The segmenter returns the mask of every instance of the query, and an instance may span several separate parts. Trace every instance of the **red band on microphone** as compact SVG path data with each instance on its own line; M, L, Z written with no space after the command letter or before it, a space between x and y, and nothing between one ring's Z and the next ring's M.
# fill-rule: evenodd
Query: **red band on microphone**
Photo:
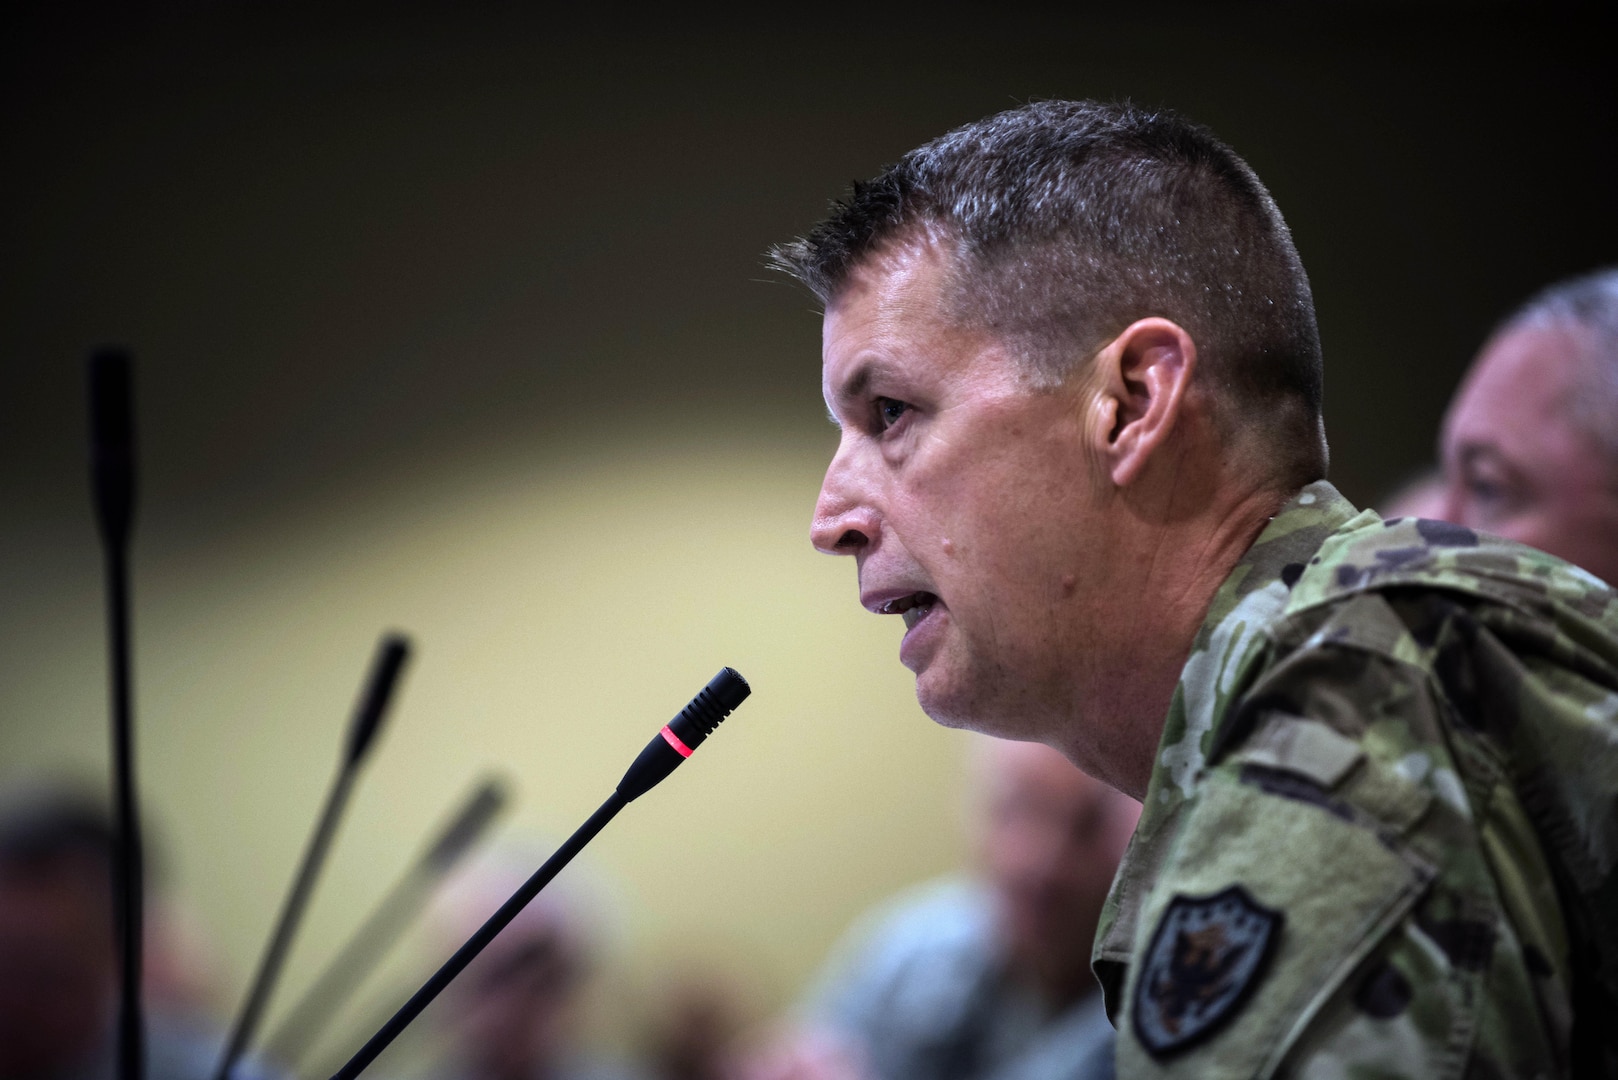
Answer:
M689 758L693 752L692 748L688 746L673 732L669 726L664 725L660 733L666 742L684 758Z

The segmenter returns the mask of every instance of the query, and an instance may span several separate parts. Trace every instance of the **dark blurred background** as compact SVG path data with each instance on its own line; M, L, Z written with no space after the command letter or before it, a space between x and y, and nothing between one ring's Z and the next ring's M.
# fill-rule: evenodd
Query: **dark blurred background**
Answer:
M653 710L679 704L727 655L662 674L671 633L737 644L777 637L792 710L857 729L909 706L907 679L884 651L880 689L845 653L858 614L846 573L815 562L803 535L820 466L833 444L818 392L818 319L809 298L763 269L761 252L811 225L846 184L954 125L1036 97L1121 97L1175 108L1209 124L1250 160L1288 217L1314 286L1326 352L1332 477L1352 500L1369 502L1431 456L1438 419L1458 376L1496 318L1543 283L1616 260L1613 37L1593 5L1336 3L1179 5L820 7L736 16L645 14L610 5L556 17L522 5L67 4L8 16L0 47L0 650L0 756L13 766L102 765L98 575L85 486L83 356L96 342L125 342L137 351L143 490L139 542L151 798L170 823L178 872L223 940L226 999L243 983L328 768L325 731L342 715L375 629L393 619L437 630L444 684L424 699L453 705L499 681L481 646L544 668L548 638L511 639L542 622L658 678L599 674L583 644L568 674L631 682ZM847 915L904 878L950 863L958 848L894 806L948 808L955 759L920 748L900 804L861 803L877 783L829 747L816 771L747 789L768 856L740 834L716 838L713 867L676 884L693 911L725 883L725 848L804 868L802 880L756 873L768 901L733 895L740 930L714 931L721 955L763 957L765 996L785 997ZM403 814L358 810L350 858L381 874L417 829L464 779L447 775L440 727L390 789ZM507 755L537 680L503 684L456 730L470 760ZM485 502L554 516L542 544L524 524L491 556L492 525L454 500L496 475ZM724 611L694 631L677 616L705 604L697 551L721 566L759 559ZM535 780L536 825L560 831L593 806ZM315 726L254 726L243 701L263 699ZM445 612L525 598L476 631ZM636 909L631 880L628 921L654 944L666 924ZM635 847L601 856L622 880L644 864ZM380 549L393 561L357 586L359 552ZM638 734L602 750L600 788ZM945 745L921 719L906 714L902 738ZM817 821L819 847L791 847L805 814ZM834 856L847 888L810 873ZM366 879L331 885L359 905ZM807 922L793 898L816 897Z
M1210 124L1251 161L1287 213L1314 283L1328 358L1328 418L1338 484L1362 501L1430 451L1434 423L1457 374L1495 317L1541 283L1614 259L1614 86L1610 32L1589 13L1540 4L1084 5L1060 13L986 5L931 5L898 15L825 9L747 19L632 15L627 7L553 18L513 5L377 6L362 16L331 7L199 3L36 13L4 34L3 321L5 379L0 428L6 503L32 520L59 499L78 505L78 356L104 338L134 343L143 356L148 499L204 528L421 464L452 446L506 439L563 441L608 423L759 426L815 419L815 325L807 298L761 270L762 249L812 224L828 199L909 147L958 123L1039 96L1121 97L1174 107Z

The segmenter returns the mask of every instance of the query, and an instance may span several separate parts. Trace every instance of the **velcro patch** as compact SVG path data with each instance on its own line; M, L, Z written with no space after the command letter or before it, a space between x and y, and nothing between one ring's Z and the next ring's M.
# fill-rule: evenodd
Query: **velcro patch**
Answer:
M1284 914L1258 904L1244 888L1237 884L1215 894L1201 897L1174 895L1155 929L1135 985L1131 1012L1134 1033L1153 1058L1165 1059L1209 1037L1236 1014L1259 979L1282 933Z
M1358 743L1336 731L1321 721L1282 713L1273 713L1237 755L1239 760L1302 775L1328 791L1335 788L1366 756Z

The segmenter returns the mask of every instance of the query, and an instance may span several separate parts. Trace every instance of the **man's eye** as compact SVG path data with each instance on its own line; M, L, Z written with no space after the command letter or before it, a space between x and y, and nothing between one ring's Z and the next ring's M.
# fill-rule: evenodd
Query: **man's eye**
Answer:
M1465 523L1486 527L1499 523L1522 509L1524 491L1510 476L1502 475L1492 468L1464 469L1459 481L1466 503L1470 510Z
M1461 484L1470 500L1481 503L1498 503L1504 501L1512 492L1508 481L1491 470L1473 468L1462 471Z
M1481 502L1495 502L1502 498L1505 493L1502 486L1491 480L1483 478L1471 477L1464 482L1469 495L1474 499Z
M892 398L880 397L875 400L877 415L880 425L884 429L890 428L899 421L904 414L911 408L907 403Z

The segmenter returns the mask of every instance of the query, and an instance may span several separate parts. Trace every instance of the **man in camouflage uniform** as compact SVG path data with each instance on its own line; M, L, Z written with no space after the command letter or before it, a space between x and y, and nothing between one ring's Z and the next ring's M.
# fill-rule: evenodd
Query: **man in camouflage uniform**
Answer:
M906 621L901 653L925 710L942 723L1055 745L1086 770L1144 801L1144 814L1103 916L1094 962L1117 1027L1120 1076L1618 1076L1618 597L1597 579L1552 557L1453 525L1356 512L1324 479L1319 344L1307 280L1280 215L1251 169L1204 128L1128 107L1047 101L945 134L862 185L807 237L777 249L774 257L825 301L825 394L842 439L825 478L812 532L820 550L856 557L863 605Z
M1589 1068L1602 1051L1570 1043L1575 1006L1584 1023L1618 1015L1609 995L1618 916L1618 788L1613 785L1618 713L1618 647L1611 628L1618 603L1601 581L1532 549L1486 540L1461 526L1359 513L1324 482L1310 485L1273 519L1215 597L1174 697L1134 845L1117 877L1095 954L1098 973L1135 1028L1122 1056L1130 1076L1174 1072L1181 1043L1210 1035L1225 1014L1160 977L1174 960L1145 955L1157 984L1129 971L1136 949L1171 949L1174 942L1145 941L1177 898L1241 886L1264 915L1251 948L1271 969L1251 979L1253 997L1191 1068L1198 1075L1271 1075L1304 1065L1343 1076L1567 1075L1575 1049ZM1231 842L1258 833L1264 845Z

